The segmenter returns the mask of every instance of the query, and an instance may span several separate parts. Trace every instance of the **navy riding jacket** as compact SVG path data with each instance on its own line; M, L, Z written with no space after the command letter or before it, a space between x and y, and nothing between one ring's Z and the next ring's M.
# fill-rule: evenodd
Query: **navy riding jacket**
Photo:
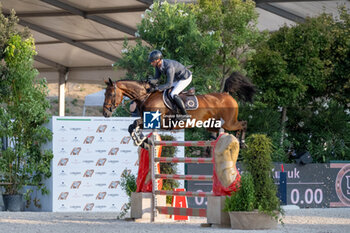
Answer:
M158 79L159 79L161 75L162 74L166 75L167 79L167 83L159 86L158 89L161 90L161 91L171 87L173 83L180 80L184 80L189 78L192 74L185 66L175 60L163 59L162 64L160 68L156 67L155 77L153 78Z

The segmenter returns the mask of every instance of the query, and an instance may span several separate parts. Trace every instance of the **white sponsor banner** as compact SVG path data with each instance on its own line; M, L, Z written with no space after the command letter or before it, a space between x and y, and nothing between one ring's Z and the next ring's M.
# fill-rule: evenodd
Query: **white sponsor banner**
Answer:
M52 163L52 211L57 212L76 212L89 211L96 212L121 211L129 200L126 194L120 187L121 175L125 169L137 177L138 165L138 149L134 144L128 133L128 126L133 123L136 118L126 117L111 118L95 117L53 117L52 126L53 135L52 146L54 157ZM180 141L184 140L184 131L168 131L159 133L164 134L170 134ZM179 147L175 157L184 157L184 147ZM177 169L179 174L184 174L184 166L179 164Z

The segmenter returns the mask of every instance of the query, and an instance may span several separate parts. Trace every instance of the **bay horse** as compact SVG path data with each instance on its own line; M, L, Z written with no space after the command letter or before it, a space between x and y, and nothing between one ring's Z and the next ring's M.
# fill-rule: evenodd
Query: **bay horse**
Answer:
M218 120L222 122L221 128L227 131L238 131L239 135L242 131L242 141L244 144L244 138L247 127L246 121L238 121L238 103L230 94L236 95L244 101L251 101L255 92L255 88L248 78L234 71L225 82L224 93L213 93L202 95L197 95L198 103L198 108L195 110L187 110L188 114L191 115L191 119L195 119L203 122L212 119ZM125 96L136 102L138 110L141 115L141 119L136 120L133 124L129 126L129 131L136 145L141 145L146 138L140 135L139 129L143 127L143 112L155 111L159 111L162 119L167 116L175 113L165 105L163 101L163 93L158 91L149 94L148 90L153 86L148 82L142 81L122 80L113 82L110 78L104 81L107 85L105 93L105 98L103 108L103 116L110 117L116 108L122 101ZM213 132L218 132L220 128L214 127L210 127L206 130ZM178 125L169 129L175 129L184 128ZM165 129L164 125L161 122L161 128Z

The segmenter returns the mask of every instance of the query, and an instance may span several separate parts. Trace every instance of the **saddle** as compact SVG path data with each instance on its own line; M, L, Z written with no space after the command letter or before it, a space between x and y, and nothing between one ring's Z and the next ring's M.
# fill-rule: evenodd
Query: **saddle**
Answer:
M192 88L187 91L183 92L182 91L179 95L180 97L183 101L187 110L196 110L198 107L198 100L196 96L195 95L195 88ZM176 104L172 102L172 99L170 95L172 88L168 89L163 92L163 101L166 106L170 109L176 112L177 108Z

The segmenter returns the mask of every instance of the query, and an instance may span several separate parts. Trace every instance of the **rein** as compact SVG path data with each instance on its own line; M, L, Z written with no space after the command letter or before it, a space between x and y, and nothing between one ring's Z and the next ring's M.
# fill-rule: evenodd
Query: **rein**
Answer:
M142 100L140 105L142 105L148 98L152 93L150 93L146 92L145 94L141 95L131 98L128 98L130 99L123 102L123 107L125 107L125 103L126 104L134 100L139 99L145 96L147 97L143 99L145 100ZM130 114L131 113L127 108L123 108ZM115 87L114 90L115 94L116 92L116 88L118 87Z

